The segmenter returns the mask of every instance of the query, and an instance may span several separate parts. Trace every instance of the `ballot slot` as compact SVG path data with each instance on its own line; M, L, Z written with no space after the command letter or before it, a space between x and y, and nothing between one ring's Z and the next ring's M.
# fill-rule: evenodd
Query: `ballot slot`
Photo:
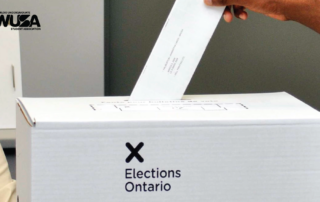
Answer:
M132 111L231 111L246 110L250 109L244 104L240 103L220 103L216 101L207 100L203 101L193 100L175 100L173 101L143 101L133 102L129 101L117 102L106 102L99 104L90 104L91 108L96 111L111 111L115 112Z

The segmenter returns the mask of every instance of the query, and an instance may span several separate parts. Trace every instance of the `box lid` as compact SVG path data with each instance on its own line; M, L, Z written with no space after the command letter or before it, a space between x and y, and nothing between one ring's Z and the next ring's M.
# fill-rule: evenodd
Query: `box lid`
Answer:
M125 122L131 123L148 124L156 122L165 122L170 125L188 121L190 125L198 124L222 125L226 124L230 125L247 124L295 124L320 123L320 113L304 103L285 92L279 93L249 94L217 95L190 95L184 96L183 100L161 101L129 102L127 97L102 97L80 98L19 98L18 103L26 118L31 126L39 128L76 127L108 127Z

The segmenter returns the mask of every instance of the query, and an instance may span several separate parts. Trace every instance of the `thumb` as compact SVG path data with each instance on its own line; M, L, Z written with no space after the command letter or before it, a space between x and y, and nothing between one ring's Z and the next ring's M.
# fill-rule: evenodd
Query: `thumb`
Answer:
M235 5L241 5L241 1L243 4L243 0L204 0L205 4L209 6L220 6Z

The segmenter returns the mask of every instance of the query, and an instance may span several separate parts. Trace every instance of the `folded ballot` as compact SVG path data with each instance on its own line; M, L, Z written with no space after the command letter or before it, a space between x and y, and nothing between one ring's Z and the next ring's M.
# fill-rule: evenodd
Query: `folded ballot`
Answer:
M181 99L197 67L208 44L219 22L225 7L208 7L200 0L176 0L172 10L155 45L139 79L131 95L130 100L172 100Z

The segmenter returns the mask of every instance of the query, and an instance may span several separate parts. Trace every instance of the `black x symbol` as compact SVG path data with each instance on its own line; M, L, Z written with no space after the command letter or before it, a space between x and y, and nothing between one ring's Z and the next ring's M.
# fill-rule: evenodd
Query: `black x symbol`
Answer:
M138 144L136 148L132 148L134 147L129 143L126 143L126 147L131 151L131 154L126 158L126 162L128 163L131 162L131 161L135 156L139 162L142 163L144 160L140 154L138 153L144 145L145 144L141 142L141 143Z

